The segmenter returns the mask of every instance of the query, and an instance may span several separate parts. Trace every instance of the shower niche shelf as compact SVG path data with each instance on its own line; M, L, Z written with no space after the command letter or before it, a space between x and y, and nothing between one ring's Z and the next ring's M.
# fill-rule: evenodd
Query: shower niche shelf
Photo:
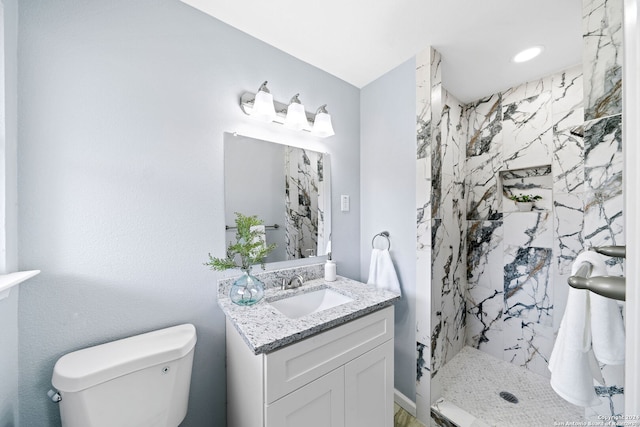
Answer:
M533 211L551 211L553 206L552 201L553 179L551 165L547 165L549 164L524 168L499 171L499 179L500 191L502 195L502 210L505 214L519 211L514 201L509 198L513 195L526 194L535 196L537 195L543 197L534 203Z

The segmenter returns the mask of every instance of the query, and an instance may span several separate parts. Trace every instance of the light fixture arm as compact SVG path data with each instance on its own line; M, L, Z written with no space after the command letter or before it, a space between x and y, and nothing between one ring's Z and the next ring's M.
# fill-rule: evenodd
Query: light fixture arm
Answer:
M270 91L267 86L268 81L264 81L260 87L258 88L258 92L262 91L268 93L270 93Z
M317 109L315 114L322 113L328 114L328 112L326 108L327 104L323 104L325 105L322 105Z

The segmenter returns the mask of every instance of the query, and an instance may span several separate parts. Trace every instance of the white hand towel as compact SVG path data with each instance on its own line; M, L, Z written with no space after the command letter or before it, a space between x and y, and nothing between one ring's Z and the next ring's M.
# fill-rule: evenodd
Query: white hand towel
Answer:
M384 289L401 295L401 290L398 278L388 249L378 249L374 248L372 251L369 273L368 284L374 284L379 289Z
M581 406L594 406L600 403L593 386L593 376L590 366L591 333L589 295L589 291L570 288L565 311L549 362L549 369L551 373L550 383L555 392L564 399L573 404ZM589 252L584 252L576 258L572 268L572 274L576 273L579 266L585 261L592 262ZM598 270L594 264L594 271Z

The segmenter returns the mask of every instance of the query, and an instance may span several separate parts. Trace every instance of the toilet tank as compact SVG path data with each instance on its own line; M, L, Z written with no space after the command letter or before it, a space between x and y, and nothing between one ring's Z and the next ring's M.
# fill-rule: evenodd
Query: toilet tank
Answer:
M62 356L55 365L52 380L53 385L61 396L60 410L63 427L177 427L186 416L196 334L195 327L189 323L131 337L76 351Z

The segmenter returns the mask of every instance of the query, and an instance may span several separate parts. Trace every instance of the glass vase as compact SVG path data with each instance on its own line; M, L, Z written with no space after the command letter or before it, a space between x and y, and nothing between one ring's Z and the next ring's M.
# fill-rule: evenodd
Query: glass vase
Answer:
M250 270L243 270L243 275L236 279L231 287L229 295L233 303L245 306L250 306L260 301L264 295L264 284L254 276L250 274Z

